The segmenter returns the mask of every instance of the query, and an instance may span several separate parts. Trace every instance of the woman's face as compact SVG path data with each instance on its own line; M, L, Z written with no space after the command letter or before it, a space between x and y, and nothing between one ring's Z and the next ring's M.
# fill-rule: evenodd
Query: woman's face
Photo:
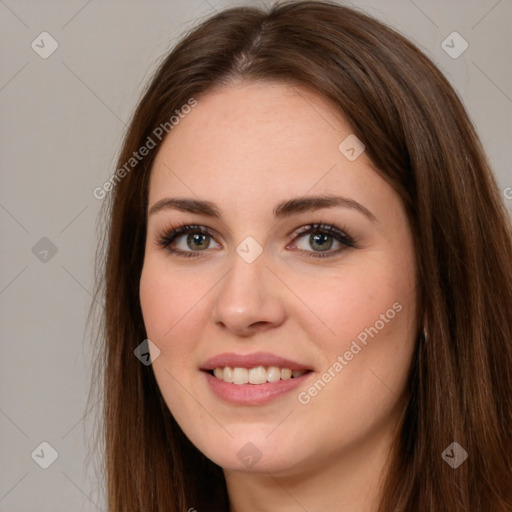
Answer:
M153 369L164 399L178 424L200 451L223 468L290 474L353 456L372 458L386 446L397 422L415 342L416 275L412 237L403 206L395 191L374 171L347 123L325 99L304 89L276 83L238 84L205 94L165 139L153 165L149 190L149 210L144 264L140 284L140 297L147 334L152 343ZM197 226L171 240L170 227L184 224ZM327 196L344 198L330 203L313 198ZM308 371L291 378L289 369Z

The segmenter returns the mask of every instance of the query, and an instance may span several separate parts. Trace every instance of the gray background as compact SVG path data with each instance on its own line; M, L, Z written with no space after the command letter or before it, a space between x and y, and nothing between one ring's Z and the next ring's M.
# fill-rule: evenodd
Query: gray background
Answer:
M105 510L102 482L86 462L93 425L84 413L91 377L89 338L84 327L93 288L93 259L97 241L95 229L101 201L93 198L92 189L102 185L113 172L125 125L129 120L142 89L161 55L168 51L186 29L216 10L242 3L217 0L129 1L40 1L0 0L0 108L1 164L0 219L2 238L0 257L0 296L2 355L0 359L0 512L86 511ZM436 0L369 0L352 2L405 34L431 57L459 92L486 148L509 209L512 205L511 142L512 121L511 46L512 0ZM453 31L460 33L470 46L459 58L451 58L440 44ZM40 57L30 45L45 30L58 42L58 48L47 60ZM39 443L46 441L59 453L57 459L45 470L34 461L49 462L50 451ZM49 246L48 238L58 251L45 253Z

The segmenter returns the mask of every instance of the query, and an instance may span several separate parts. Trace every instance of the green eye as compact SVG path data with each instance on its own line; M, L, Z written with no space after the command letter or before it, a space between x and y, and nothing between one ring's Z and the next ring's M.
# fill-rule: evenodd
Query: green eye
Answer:
M336 227L332 225L327 225L316 224L302 227L294 233L293 237L301 238L309 234L306 242L308 246L318 250L309 251L309 249L299 248L299 252L308 253L305 257L312 257L321 258L328 257L339 254L343 250L348 247L354 247L354 242L352 238ZM333 244L333 239L341 245L341 248L331 251ZM319 253L326 253L324 254L317 254Z
M354 240L343 231L332 225L314 224L310 224L295 231L291 237L294 240L310 235L306 242L313 250L298 247L298 251L308 257L323 258L333 256L338 254L347 248L355 246ZM196 225L188 225L184 224L176 227L171 227L158 237L156 241L157 245L166 249L173 255L188 257L202 256L204 251L210 247L210 243L213 239L213 235L210 229L204 226ZM174 244L184 235L188 235L185 239L185 248L170 247ZM342 246L335 250L330 250L334 244L333 240Z

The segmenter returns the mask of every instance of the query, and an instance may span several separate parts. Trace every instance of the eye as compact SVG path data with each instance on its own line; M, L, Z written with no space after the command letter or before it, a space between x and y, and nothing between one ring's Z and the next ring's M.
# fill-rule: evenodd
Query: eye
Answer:
M349 247L355 247L355 241L347 234L335 226L331 225L314 224L300 228L292 234L292 238L295 237L298 239L305 238L305 244L301 247L299 247L299 251L305 253L306 257L322 258L334 256L340 253ZM333 240L342 246L335 250L330 250L334 244ZM308 250L307 247L313 247L313 251ZM306 239L305 235L309 235Z
M308 257L323 258L337 255L349 247L355 247L355 241L346 233L333 225L311 224L300 228L290 235L291 240L306 238L305 243L302 247L298 247L299 252ZM175 227L171 226L156 238L157 245L178 256L191 257L203 256L201 253L209 249L213 240L213 232L205 226L184 224ZM340 245L339 249L331 250L334 242ZM312 247L313 251L308 250L304 245Z
M171 226L161 235L157 237L156 244L168 250L169 252L180 256L191 257L201 256L199 253L209 248L213 236L210 230L204 226L196 225L188 225L184 224L175 227ZM185 238L182 242L181 247L175 248L170 245L181 238ZM192 247L192 250L187 250Z

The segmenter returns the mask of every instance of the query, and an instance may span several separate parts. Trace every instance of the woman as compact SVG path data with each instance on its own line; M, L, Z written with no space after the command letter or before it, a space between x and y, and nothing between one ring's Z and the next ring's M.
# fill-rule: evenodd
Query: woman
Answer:
M267 12L250 7L220 11L187 35L163 61L139 104L126 135L116 173L110 183L105 258L97 293L106 293L101 363L104 367L104 423L108 505L111 512L304 510L313 511L503 511L512 509L512 398L512 257L511 226L478 137L456 93L433 63L399 34L360 12L329 2L295 2L274 6Z

